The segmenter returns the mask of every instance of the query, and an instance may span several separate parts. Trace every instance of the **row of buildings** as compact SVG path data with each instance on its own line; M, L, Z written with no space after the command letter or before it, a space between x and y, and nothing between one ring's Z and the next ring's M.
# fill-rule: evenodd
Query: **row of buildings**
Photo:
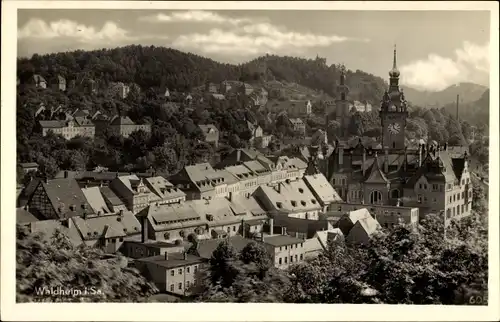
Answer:
M49 236L57 229L68 235L73 242L101 248L110 253L119 251L133 260L133 264L160 287L162 291L180 295L188 295L197 270L202 269L219 243L227 239L238 251L251 242L262 243L271 255L276 267L284 269L318 254L333 240L344 240L351 243L366 242L379 227L389 227L400 222L414 223L418 222L418 210L406 207L386 207L379 205L345 204L322 173L314 172L307 163L298 158L266 156L253 149L239 149L230 154L219 164L213 167L206 163L189 166L167 179L153 174L137 174L102 172L86 172L78 173L63 171L54 181L33 180L19 195L18 223L27 226L31 232L44 232Z
M126 84L122 82L110 82L103 86L102 86L96 81L91 78L85 77L78 79L74 79L68 82L65 77L58 75L54 76L48 82L41 74L34 74L23 82L18 78L17 81L18 86L33 86L42 89L53 88L51 89L65 92L70 90L77 89L88 94L95 94L101 90L104 90L109 96L125 99L133 89L139 93L141 89L138 85L133 83L129 84Z

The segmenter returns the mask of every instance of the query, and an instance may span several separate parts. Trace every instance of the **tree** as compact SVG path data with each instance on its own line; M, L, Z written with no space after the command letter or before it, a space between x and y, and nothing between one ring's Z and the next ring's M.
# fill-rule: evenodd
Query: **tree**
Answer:
M130 302L143 301L149 296L157 292L156 287L148 282L138 271L121 264L125 258L119 256L112 260L104 260L104 253L98 249L83 245L76 247L72 244L68 237L58 231L51 237L38 234L28 234L18 227L16 259L16 285L17 301L22 302ZM37 294L47 292L52 288L56 289L60 288L74 292L87 292L88 294L80 296L49 294Z

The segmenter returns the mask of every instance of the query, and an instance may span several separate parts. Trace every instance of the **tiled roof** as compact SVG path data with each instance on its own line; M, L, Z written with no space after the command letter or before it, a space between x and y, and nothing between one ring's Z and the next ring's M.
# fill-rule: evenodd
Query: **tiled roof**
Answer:
M168 259L165 259L165 255L161 255L150 257L138 259L136 260L145 263L151 263L163 267L167 269L186 266L204 262L206 260L196 255L188 254L184 255L183 253L168 253Z
M123 211L122 215L118 214L95 216L88 216L87 218L77 217L71 218L84 240L93 240L101 238L111 238L124 237L130 235L141 234L141 225L135 216L129 211Z
M100 187L99 189L104 199L108 202L113 206L119 206L124 205L124 202L108 187Z
M67 221L53 220L43 220L29 223L30 231L33 233L44 233L44 239L49 240L57 230L58 230L70 239L71 243L75 246L82 244L82 239L80 234L77 228L72 224L67 225ZM72 217L66 220L72 221Z
M47 195L55 211L58 212L60 208L62 213L59 213L60 218L76 216L81 216L85 213L90 215L95 213L85 197L76 180L74 179L55 179L47 182L40 182ZM70 210L73 205L74 210Z
M320 174L308 175L304 176L304 180L308 186L315 195L321 202L325 203L338 202L342 202L342 200L335 189L331 185L323 174L319 173Z
M90 204L95 213L99 212L103 214L111 213L111 211L108 207L106 203L99 187L92 187L90 188L83 188L81 189L87 200Z
M264 243L267 244L277 247L295 244L302 243L305 241L302 239L297 238L287 235L276 235L272 236L266 236L264 239Z
M353 225L359 224L364 229L368 236L370 236L376 231L381 228L381 227L377 220L372 217L369 211L365 208L361 209L349 212L348 216L351 221Z
M159 198L164 199L172 199L187 196L184 192L177 188L173 186L174 185L164 178L160 176L145 178L144 181L151 191L156 194Z
M40 124L42 128L62 128L66 126L67 125L65 121L53 120L43 120L39 121L39 125Z
M27 163L20 163L20 166L23 168L31 168L38 167L38 164L35 162L31 162Z
M202 240L198 242L197 250L196 251L198 256L206 259L210 259L214 251L218 246L222 242L227 241L237 252L241 252L249 243L254 242L253 240L242 237L242 236L237 235L235 236L223 239L214 239Z
M283 215L274 215L273 218L275 227L286 227L289 233L298 233L305 234L308 236L312 236L318 231L328 229L328 220L312 220L290 217Z
M151 205L142 212L147 216L152 226L155 231L163 231L187 227L200 226L206 223L205 219L193 209L191 201L179 204L159 205Z
M372 166L367 170L364 182L367 183L384 183L388 182L388 180L380 167L378 158L374 158Z
M229 166L225 168L227 171L240 180L246 180L254 178L258 176L257 173L255 173L251 170L243 165L232 165L234 166Z
M38 218L36 217L28 211L23 208L17 208L16 211L16 223L19 224L23 224L38 221Z
M118 117L114 117L110 123L110 125L135 125L135 123L127 116L120 116Z
M192 200L191 203L193 208L196 212L202 219L206 220L209 225L221 225L225 223L234 223L242 220L236 216L235 216L233 212L229 201L225 198L215 198L209 201L201 200ZM210 217L213 220L209 220Z
M243 218L245 221L250 218L267 218L267 212L253 196L248 197L241 195L236 195L231 198L230 206L233 210L233 212L238 213L245 211L247 215Z
M302 179L294 181L290 181L278 184L274 187L261 185L257 190L256 194L265 198L268 199L276 211L291 213L305 211L320 210L322 207Z

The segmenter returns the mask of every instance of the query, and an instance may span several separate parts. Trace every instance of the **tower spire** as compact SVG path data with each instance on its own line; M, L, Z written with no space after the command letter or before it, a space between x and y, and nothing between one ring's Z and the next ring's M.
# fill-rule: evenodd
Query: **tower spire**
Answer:
M400 73L397 67L397 56L396 43L394 46L393 62L393 66L389 74L391 78L398 78L400 74Z
M394 44L394 49L393 64L393 69L397 69L397 51L396 44Z

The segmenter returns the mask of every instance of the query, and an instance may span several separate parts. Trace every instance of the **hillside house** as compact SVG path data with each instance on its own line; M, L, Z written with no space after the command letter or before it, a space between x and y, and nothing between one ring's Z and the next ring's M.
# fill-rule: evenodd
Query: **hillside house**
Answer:
M149 133L151 132L151 124L137 124L132 121L128 116L116 116L109 122L109 128L115 135L122 136L126 138L133 132L140 130Z
M66 91L67 86L66 85L66 79L60 75L57 75L56 77L52 79L52 88L55 90Z
M45 78L38 74L35 74L31 77L30 77L27 83L30 85L34 85L37 88L47 89L47 82L45 79Z
M219 131L214 125L210 124L206 125L201 125L201 124L197 126L201 129L201 130L203 134L205 142L213 144L216 148L218 147L219 139Z
M115 96L122 99L125 99L128 95L130 91L130 86L127 85L122 82L111 82L108 87L108 92L113 96Z
M300 135L305 136L306 132L306 126L302 119L298 118L289 118L289 121L292 127L293 131Z
M46 136L50 130L52 132L55 134L59 134L63 136L67 141L77 136L81 136L85 137L94 138L95 134L95 126L89 119L82 117L75 117L74 119L66 120L47 120L49 121L42 120L38 122L40 126L42 135Z

